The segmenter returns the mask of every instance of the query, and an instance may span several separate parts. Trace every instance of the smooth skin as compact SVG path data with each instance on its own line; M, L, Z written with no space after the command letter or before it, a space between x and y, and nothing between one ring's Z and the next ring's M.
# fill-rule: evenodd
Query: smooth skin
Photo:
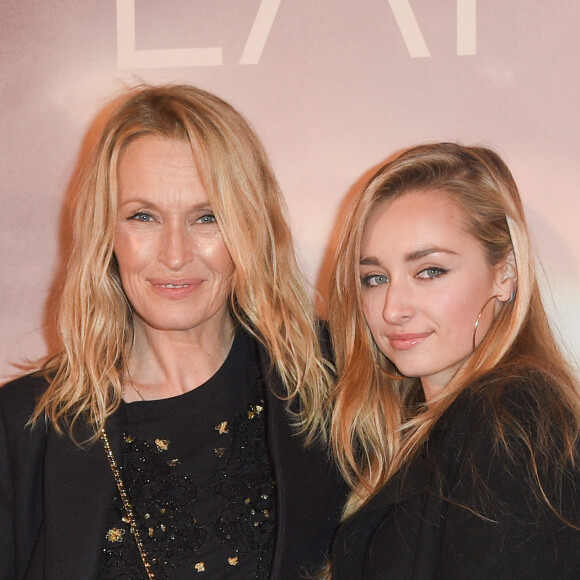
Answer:
M420 378L427 402L442 391L468 356L472 353L475 322L483 308L476 335L478 345L489 329L503 301L507 301L516 282L511 256L494 266L489 264L482 244L469 232L463 211L444 193L437 191L411 191L379 205L368 219L361 242L360 274L364 315L377 346L405 376Z

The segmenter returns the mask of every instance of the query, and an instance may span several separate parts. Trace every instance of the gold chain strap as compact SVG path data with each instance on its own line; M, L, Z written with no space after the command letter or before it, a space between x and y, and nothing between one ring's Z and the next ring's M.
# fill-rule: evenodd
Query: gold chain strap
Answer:
M103 427L101 430L101 438L106 455L118 490L130 525L130 530L134 537L144 566L149 580L154 580L155 576L152 570L151 563L149 562L148 555L144 547L137 525L135 514L124 485L119 468L114 456L106 431Z

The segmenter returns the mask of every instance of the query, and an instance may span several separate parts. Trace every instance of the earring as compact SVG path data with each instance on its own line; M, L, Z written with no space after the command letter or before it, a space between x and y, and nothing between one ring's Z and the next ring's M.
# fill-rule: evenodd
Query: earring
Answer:
M474 352L476 347L476 334L479 324L481 318L485 309L490 302L495 299L499 299L499 295L494 295L487 300L484 304L479 313L476 319L474 326L472 345L472 352Z
M514 288L511 292L508 301L510 303L514 301L516 296L517 290L517 288Z

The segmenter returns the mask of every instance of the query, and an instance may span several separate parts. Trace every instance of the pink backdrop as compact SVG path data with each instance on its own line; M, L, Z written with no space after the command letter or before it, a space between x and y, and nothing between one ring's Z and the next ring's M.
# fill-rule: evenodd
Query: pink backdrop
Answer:
M420 141L444 139L491 145L506 159L519 183L544 269L550 310L570 356L580 358L580 195L580 138L578 109L580 102L580 4L575 0L364 0L116 0L1 1L0 6L0 204L0 311L0 381L12 377L20 360L45 354L50 335L46 325L49 294L57 284L66 232L62 231L64 201L88 130L98 111L123 87L140 82L184 81L195 83L229 100L249 118L267 147L287 198L300 259L313 286L324 276L323 260L342 201L367 171L396 150Z

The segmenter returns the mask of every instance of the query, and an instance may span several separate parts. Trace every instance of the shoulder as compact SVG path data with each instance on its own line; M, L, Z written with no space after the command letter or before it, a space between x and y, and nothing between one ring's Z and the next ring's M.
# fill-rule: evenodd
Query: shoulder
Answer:
M572 411L563 404L553 404L560 390L541 373L526 370L517 374L489 375L457 397L457 408L464 413L466 428L463 447L457 455L457 469L449 485L449 498L443 552L456 571L473 572L475 562L482 577L497 577L498 570L518 572L528 577L553 577L572 577L565 572L568 566L578 565L577 550L580 538L576 528L580 523L580 474L577 464L566 454L570 446L578 452L578 441L575 435ZM481 558L485 551L496 554L494 559Z
M580 444L578 436L578 413L562 398L562 391L541 372L524 369L514 373L492 373L480 378L461 393L440 417L429 439L429 444L433 450L439 449L438 462L448 455L450 464L464 464L470 472L486 473L501 472L517 477L525 473L523 480L529 483L537 479L547 482L547 487L558 487L554 480L580 481L577 466L580 459Z
M469 473L487 489L501 490L502 486L513 490L513 500L530 493L535 499L548 498L557 506L565 496L577 497L580 490L580 473L578 469L580 450L577 425L578 419L573 410L563 401L558 387L541 373L533 370L523 370L516 374L490 375L481 379L457 399L457 406L464 412L464 444L462 455L465 470L463 476Z
M12 407L25 407L34 406L38 397L43 393L47 386L47 382L41 373L29 373L7 383L0 388L0 405Z
M514 422L526 424L539 418L553 419L567 417L571 420L574 413L562 399L560 389L542 373L533 369L523 369L516 372L500 372L490 373L478 379L461 392L441 417L444 423L452 420L457 417L468 417L470 424L494 425L500 429L507 428ZM558 428L558 424L552 426Z
M23 426L27 423L34 410L37 401L47 387L46 379L39 373L31 373L9 382L0 388L0 420L7 426L13 426L17 429L22 430Z
M570 407L565 398L561 389L542 372L532 369L522 369L515 372L495 372L482 377L467 389L463 404L468 406L472 423L492 430L503 438L529 439L530 442L555 444L564 433L573 433L578 420L576 409ZM548 431L551 435L548 442L544 437Z

